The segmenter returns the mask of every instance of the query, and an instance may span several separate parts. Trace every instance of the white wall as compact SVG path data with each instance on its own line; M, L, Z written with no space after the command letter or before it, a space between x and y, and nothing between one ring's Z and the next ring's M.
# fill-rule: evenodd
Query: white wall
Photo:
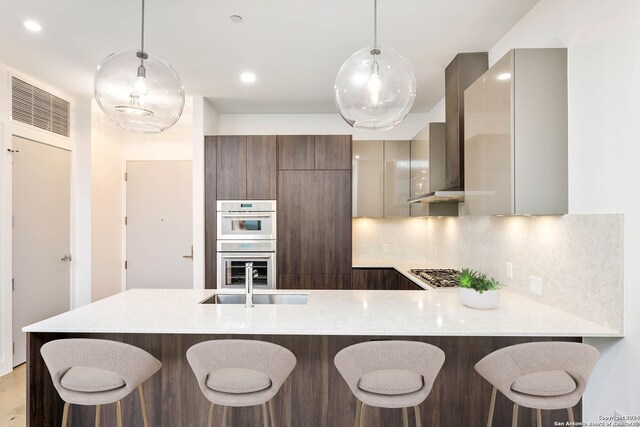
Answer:
M427 122L429 115L420 113L411 113L399 125L389 131L379 132L358 131L349 126L338 114L219 114L219 134L224 135L314 135L341 134L351 134L355 140L410 140L424 127Z
M92 251L91 222L92 161L91 156L92 145L91 140L92 108L91 99L77 99L74 104L74 109L72 117L72 123L74 146L72 153L72 172L71 179L73 207L71 211L73 226L71 230L72 238L73 273L75 277L75 284L71 294L73 299L72 307L77 307L91 302L92 291L91 278Z
M204 289L205 281L205 263L204 259L205 245L205 214L204 163L204 135L218 135L220 117L218 113L208 100L196 95L193 99L193 134L192 138L193 150L193 260L194 267L193 282L194 289Z
M100 109L95 100L90 100L91 106L91 208L90 212L91 224L91 292L92 302L120 292L122 288L122 242L121 229L123 221L122 208L122 194L124 181L122 131L107 118Z
M123 153L123 158L125 161L134 160L192 160L193 156L193 97L187 97L184 110L182 115L176 124L168 130L158 134L145 134L122 131Z
M445 110L445 99L443 98L426 116L425 126L411 139L420 140L426 140L428 141L430 137L429 132L429 123L445 122L446 113Z
M489 65L493 64L512 48L568 47L569 153L569 213L624 213L624 247L625 339L593 339L585 341L598 347L601 352L601 359L594 372L584 400L584 420L595 421L599 415L613 415L616 409L627 415L640 415L640 335L640 313L636 303L640 300L640 277L632 270L640 257L640 199L634 186L640 182L640 168L635 164L640 156L639 130L640 122L640 25L640 2L632 0L542 0L489 51ZM441 114L434 111L432 117Z
M11 247L11 240L7 234L10 230L8 223L10 212L8 205L9 197L7 192L10 175L8 164L10 160L5 151L8 141L4 141L9 114L8 110L9 104L8 100L10 96L9 87L8 70L0 63L0 192L0 244L3 250L0 259L0 376L12 370L12 351L10 351L12 339L12 290L9 284L11 279L11 256L5 252Z
M203 121L203 131L204 135L216 135L219 133L220 125L220 115L215 109L211 103L204 97L201 102L203 111L202 115ZM194 102L194 112L195 110L195 100Z

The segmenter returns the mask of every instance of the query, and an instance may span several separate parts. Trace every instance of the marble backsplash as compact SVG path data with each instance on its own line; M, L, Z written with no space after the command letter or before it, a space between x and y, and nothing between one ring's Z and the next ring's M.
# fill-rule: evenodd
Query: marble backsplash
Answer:
M391 219L353 219L353 264L364 263L415 262L418 268L423 263L453 268L469 267L494 277L511 290L546 304L619 331L623 328L623 214L591 214L587 215L543 216L524 217L520 216L499 217L495 216ZM542 292L539 297L530 292L531 276L542 279ZM512 278L507 278L507 262L512 264Z

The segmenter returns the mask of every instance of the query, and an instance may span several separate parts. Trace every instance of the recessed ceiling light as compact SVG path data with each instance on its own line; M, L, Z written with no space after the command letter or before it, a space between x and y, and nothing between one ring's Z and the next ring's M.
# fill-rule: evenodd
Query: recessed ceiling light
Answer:
M243 22L243 18L241 16L237 15L231 15L229 18L232 22L237 23L241 23Z
M506 72L508 73L503 73L497 76L498 79L501 80L507 80L511 78L511 73Z
M44 27L39 23L33 20L26 20L23 22L23 26L28 30L35 33L39 33L43 31Z
M243 72L240 76L241 81L248 84L253 83L256 81L256 76L254 73L250 72Z

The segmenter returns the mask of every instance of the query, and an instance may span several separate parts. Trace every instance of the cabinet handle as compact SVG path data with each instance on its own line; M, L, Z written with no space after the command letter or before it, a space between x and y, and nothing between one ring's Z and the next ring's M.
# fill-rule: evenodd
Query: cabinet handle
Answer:
M272 255L221 255L222 259L270 259Z
M271 215L261 214L223 214L222 217L225 218L269 218L270 216Z

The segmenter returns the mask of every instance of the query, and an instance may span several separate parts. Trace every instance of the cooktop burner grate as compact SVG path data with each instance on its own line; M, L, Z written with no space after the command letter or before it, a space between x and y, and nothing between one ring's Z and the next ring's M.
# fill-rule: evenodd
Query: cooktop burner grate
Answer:
M414 275L422 280L429 285L438 288L450 288L459 287L459 283L457 277L458 271L454 269L411 269L410 272Z

